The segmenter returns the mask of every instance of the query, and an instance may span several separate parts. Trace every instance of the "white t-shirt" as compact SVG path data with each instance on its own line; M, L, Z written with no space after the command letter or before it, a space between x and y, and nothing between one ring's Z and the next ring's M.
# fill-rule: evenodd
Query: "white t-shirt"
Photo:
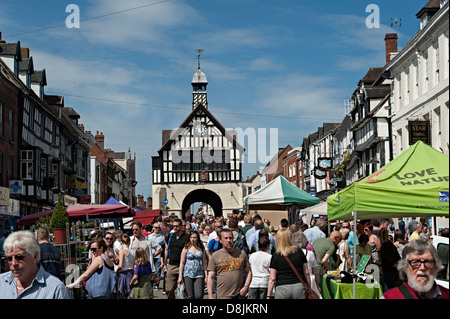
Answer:
M251 254L249 260L251 268L252 274L252 280L250 284L250 288L263 288L268 287L268 283L270 274L270 264L272 256L268 252L259 251Z

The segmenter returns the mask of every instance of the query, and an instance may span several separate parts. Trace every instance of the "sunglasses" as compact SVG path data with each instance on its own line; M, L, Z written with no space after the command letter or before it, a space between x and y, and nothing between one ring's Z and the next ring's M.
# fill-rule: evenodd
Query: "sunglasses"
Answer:
M105 237L105 240L113 240L113 238L111 237Z
M93 247L95 248L91 248L89 249L93 252L95 252L99 249L97 248Z
M30 255L28 252L27 254L21 255L20 254L14 255L6 256L6 258L8 262L12 262L13 258L18 261L23 261L26 256Z

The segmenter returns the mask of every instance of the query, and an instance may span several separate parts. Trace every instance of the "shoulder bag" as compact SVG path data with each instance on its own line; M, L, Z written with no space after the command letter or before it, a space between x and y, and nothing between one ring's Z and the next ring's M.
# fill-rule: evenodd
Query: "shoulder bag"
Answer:
M109 298L112 294L115 287L115 272L107 268L103 259L101 256L103 264L101 273L94 272L91 276L86 282L86 290L91 294L93 298Z
M284 256L287 261L300 281L304 287L305 288L306 298L307 299L311 300L316 299L320 299L316 292L309 288L300 275L290 260L287 256Z

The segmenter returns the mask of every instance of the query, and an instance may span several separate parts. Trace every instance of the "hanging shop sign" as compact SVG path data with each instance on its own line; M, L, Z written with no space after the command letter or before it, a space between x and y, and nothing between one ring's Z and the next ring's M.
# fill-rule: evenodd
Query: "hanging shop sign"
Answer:
M10 189L5 187L0 187L0 206L7 206L9 205L10 195Z
M324 170L330 170L332 167L333 166L332 159L331 157L319 157L318 160L318 167Z
M319 179L323 179L326 178L327 172L327 171L322 169L322 168L316 166L314 169L314 174L315 178Z
M417 141L421 141L429 145L430 145L430 125L429 121L408 121L409 141L409 145L414 145Z
M15 195L20 195L24 194L23 189L23 181L21 180L11 180L9 183L10 194Z

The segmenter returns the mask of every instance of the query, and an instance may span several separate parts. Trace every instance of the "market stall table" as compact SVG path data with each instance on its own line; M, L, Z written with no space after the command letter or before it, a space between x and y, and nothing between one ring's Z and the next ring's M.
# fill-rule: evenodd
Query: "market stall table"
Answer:
M325 275L323 277L323 283L322 292L324 299L353 299L353 283L343 283L338 280L337 277ZM357 282L356 285L356 294L355 299L379 299L382 295L383 291L382 290L381 284L377 283L369 284Z

